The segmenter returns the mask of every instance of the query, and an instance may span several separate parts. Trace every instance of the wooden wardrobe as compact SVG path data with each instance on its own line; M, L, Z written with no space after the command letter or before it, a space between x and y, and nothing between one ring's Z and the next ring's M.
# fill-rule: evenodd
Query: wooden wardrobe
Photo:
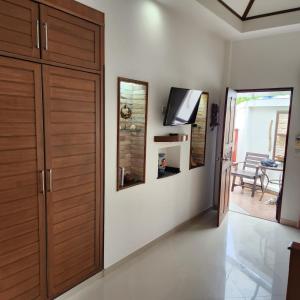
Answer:
M0 0L0 300L14 300L52 299L103 269L103 211L104 129L103 92L104 48L104 14L71 0Z

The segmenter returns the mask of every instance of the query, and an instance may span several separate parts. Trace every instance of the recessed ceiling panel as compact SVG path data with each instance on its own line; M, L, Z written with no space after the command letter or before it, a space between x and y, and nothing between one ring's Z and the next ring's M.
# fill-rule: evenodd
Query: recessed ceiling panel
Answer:
M265 14L271 13L279 11L291 9L300 7L300 0L255 0L253 5L248 15L248 17Z
M246 9L249 2L249 0L223 0L224 4L225 3L232 9L242 17Z

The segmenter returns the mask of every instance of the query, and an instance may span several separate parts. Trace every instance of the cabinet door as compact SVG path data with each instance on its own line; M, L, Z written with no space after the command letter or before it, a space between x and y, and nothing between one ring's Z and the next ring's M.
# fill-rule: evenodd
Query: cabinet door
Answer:
M16 54L34 57L40 57L39 41L38 30L39 32L38 21L38 4L28 0L0 0L0 50Z
M47 201L48 223L48 286L51 297L56 296L99 270L102 265L100 254L102 250L102 225L100 221L103 212L100 197L101 190L100 177L102 166L102 160L100 154L100 116L101 110L99 98L100 94L99 76L82 72L47 66L43 66L43 77L45 110L46 150L47 180L48 186Z
M44 214L45 196L42 192L43 185L42 172L44 164L42 130L41 70L39 65L23 61L0 57L0 283L0 299L8 300L13 299L44 299L45 294L45 253Z
M71 15L43 5L41 5L42 39L43 41L42 58L52 61L77 66L93 69L100 69L100 46L99 48L100 35L99 26Z

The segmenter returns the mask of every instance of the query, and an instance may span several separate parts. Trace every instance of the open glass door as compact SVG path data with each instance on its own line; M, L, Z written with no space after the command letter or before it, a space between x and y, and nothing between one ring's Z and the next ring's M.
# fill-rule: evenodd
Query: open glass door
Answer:
M218 227L221 224L229 209L230 183L231 177L232 154L234 143L234 128L235 112L236 104L237 92L227 87L226 91L226 95L224 112L222 141L220 170L219 193L218 216Z

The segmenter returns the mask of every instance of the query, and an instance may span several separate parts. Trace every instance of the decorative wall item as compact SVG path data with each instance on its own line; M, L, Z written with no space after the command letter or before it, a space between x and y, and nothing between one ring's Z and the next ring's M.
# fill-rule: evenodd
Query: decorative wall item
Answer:
M175 146L170 146L162 148L158 150L158 174L157 179L159 179L175 175L179 173L180 173L180 158L181 148L180 144Z
M163 176L165 174L165 170L167 166L166 155L165 153L159 153L158 158L158 176Z
M296 150L300 150L300 134L296 136L295 147Z
M146 142L147 124L148 83L146 82L138 81L125 78L118 78L118 113L117 156L117 190L118 190L146 182L145 181Z
M211 118L210 127L213 132L214 128L220 125L219 120L219 108L218 104L213 103L211 106Z
M190 160L190 169L197 167L204 166L205 164L205 159L206 137L207 126L208 104L209 94L204 91L201 96L195 124L192 125L191 130L191 137Z

